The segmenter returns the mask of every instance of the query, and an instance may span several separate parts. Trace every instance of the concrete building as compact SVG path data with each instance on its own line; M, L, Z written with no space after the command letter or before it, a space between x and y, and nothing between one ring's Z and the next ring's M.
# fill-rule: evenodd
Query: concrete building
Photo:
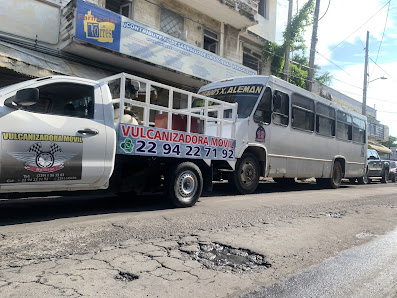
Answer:
M274 41L276 21L276 0L270 0L122 0L7 0L0 5L0 70L1 86L29 78L55 74L63 74L95 79L123 71L186 89L196 90L202 85L212 81L229 77L262 73L261 49L266 40Z

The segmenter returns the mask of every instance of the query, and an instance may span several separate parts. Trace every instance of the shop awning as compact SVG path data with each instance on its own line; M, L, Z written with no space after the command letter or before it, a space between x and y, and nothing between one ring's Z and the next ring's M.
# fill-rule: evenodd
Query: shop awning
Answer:
M383 154L392 154L392 150L378 143L370 142L368 142L368 147L369 149L373 149L377 151L378 153Z

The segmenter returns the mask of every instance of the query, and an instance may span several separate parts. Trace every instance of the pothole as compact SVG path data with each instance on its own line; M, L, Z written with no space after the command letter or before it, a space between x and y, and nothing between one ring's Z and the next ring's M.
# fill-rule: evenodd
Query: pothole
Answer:
M199 244L199 251L191 253L191 256L206 267L215 270L223 270L235 272L244 272L262 268L268 268L272 265L265 260L265 256L258 254L256 254L248 250L234 248L217 243L209 243L207 244Z
M116 280L127 281L127 282L131 281L136 280L140 277L136 275L131 273L125 272L119 272L115 277Z

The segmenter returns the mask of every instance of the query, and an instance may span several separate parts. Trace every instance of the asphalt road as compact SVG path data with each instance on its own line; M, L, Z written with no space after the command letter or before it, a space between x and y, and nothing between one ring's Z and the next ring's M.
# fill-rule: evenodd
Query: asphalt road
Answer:
M131 200L109 196L82 195L77 197L26 198L0 201L0 297L235 297L339 297L343 296L362 297L397 297L394 282L397 278L395 255L397 218L397 184L344 185L338 190L322 190L312 183L299 183L288 187L271 183L261 183L256 194L244 196L235 196L226 184L216 184L213 194L202 197L195 207L184 209L172 209L160 194Z

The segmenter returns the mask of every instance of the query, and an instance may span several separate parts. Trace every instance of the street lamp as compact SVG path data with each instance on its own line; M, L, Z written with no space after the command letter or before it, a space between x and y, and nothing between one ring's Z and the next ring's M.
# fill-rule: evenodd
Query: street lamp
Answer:
M381 77L379 77L368 82L367 84L369 84L369 83L379 79L380 79L384 80L389 78L383 76Z
M382 76L367 82L364 82L363 97L362 110L362 114L366 116L366 99L367 91L367 87L369 83L379 79L384 80L389 78Z

